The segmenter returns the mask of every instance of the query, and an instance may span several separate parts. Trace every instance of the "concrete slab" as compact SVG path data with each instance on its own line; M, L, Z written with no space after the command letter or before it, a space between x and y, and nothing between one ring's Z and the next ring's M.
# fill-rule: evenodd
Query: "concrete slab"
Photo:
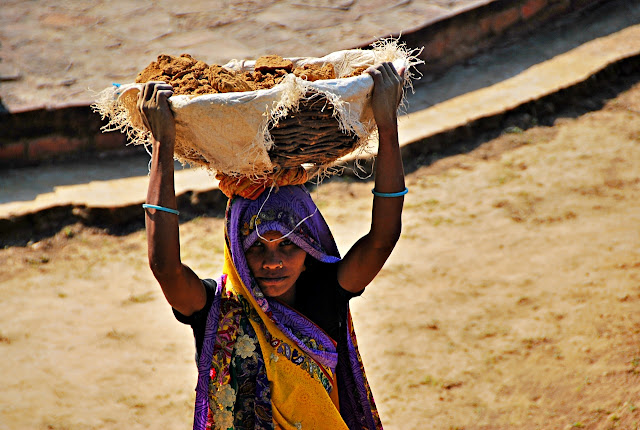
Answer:
M640 55L640 25L635 25L612 35L594 40L545 62L533 66L514 77L488 87L459 96L423 110L408 114L401 119L399 133L402 144L406 145L460 126L478 119L506 112L530 101L536 100L584 81L609 65L630 57Z
M147 175L102 181L93 181L83 184L54 186L52 191L39 194L32 200L22 201L14 201L0 204L0 219L17 217L59 206L78 206L92 208L98 208L121 207L143 203L146 198L148 183ZM185 169L176 171L175 178L176 195L181 195L187 192L199 192L217 189L218 181L203 169Z

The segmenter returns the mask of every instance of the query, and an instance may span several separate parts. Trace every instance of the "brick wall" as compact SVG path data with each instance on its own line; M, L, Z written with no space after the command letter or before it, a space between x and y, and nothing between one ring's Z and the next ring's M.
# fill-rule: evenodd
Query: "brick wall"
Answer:
M19 167L38 164L44 161L94 156L99 153L122 150L126 144L125 135L118 132L113 133L101 133L100 128L103 124L98 114L92 112L91 108L86 105L68 105L49 108L45 107L40 107L17 112L0 112L0 167Z

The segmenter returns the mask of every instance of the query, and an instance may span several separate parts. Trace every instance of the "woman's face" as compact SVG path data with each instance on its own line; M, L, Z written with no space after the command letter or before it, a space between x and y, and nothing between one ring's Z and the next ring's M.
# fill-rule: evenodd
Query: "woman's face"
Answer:
M289 305L293 305L295 301L295 285L300 275L305 269L304 263L307 253L285 237L278 231L270 231L261 234L263 238L259 238L254 244L245 251L245 256L251 272L265 296L275 298Z

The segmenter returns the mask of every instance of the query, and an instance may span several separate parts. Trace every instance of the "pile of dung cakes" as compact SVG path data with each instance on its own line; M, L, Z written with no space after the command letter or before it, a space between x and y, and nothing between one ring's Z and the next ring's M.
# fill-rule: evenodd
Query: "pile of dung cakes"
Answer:
M251 91L271 88L281 82L287 74L291 73L300 78L309 81L337 79L333 65L329 63L324 65L307 64L294 68L292 61L276 55L263 56L256 60L253 71L236 72L216 64L209 65L202 61L194 59L190 54L184 54L177 56L163 54L139 73L136 79L136 83L145 83L151 81L161 81L172 85L176 95L197 95L221 93Z

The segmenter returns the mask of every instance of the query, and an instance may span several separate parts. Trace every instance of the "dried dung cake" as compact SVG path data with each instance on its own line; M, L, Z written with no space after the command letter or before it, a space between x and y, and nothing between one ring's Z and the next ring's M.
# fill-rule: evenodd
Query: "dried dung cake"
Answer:
M336 79L335 69L333 65L329 63L322 66L308 64L298 67L293 71L294 75L302 79L309 81Z
M283 70L289 73L293 70L293 62L289 60L276 55L269 55L258 58L255 63L254 69L256 72L267 73L272 73L278 70Z

